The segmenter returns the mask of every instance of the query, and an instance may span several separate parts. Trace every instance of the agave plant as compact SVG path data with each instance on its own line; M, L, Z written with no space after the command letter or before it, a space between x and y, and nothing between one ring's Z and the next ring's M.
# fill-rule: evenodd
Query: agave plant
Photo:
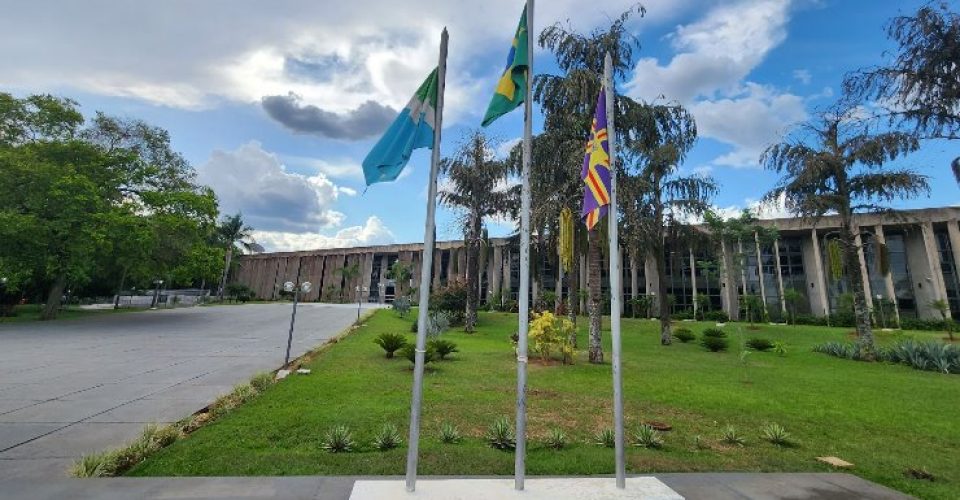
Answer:
M344 425L337 425L328 431L322 443L322 448L331 453L339 453L352 451L355 445L350 429Z
M662 435L659 431L655 430L652 426L646 424L642 425L634 432L633 437L634 445L639 447L648 448L662 448L664 441Z
M544 443L546 447L557 450L561 450L567 446L567 435L561 428L552 428Z
M790 436L783 426L775 423L769 423L762 428L761 435L763 439L777 446L786 446L790 444L789 438Z
M385 424L375 436L372 444L375 449L382 451L384 451L396 448L402 445L403 441L400 433L397 427L393 424Z
M721 432L721 441L729 445L744 446L745 442L744 438L740 435L734 426L728 424Z
M514 430L507 417L500 417L493 422L487 430L486 438L491 447L502 450L512 450L516 447L516 442Z
M440 441L447 444L454 444L461 441L462 437L457 427L449 422L444 422L440 428Z
M613 429L605 428L607 429L603 429L596 434L594 438L596 444L602 446L609 448L614 448L616 442L615 433Z

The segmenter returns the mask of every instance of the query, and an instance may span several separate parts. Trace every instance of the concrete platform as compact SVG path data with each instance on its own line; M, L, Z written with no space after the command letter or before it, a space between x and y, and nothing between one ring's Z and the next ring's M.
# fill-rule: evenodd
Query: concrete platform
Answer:
M643 476L629 478L624 489L616 488L614 480L606 478L534 478L525 480L524 491L515 490L513 479L435 479L418 481L415 492L407 493L404 480L360 480L355 483L349 500L402 500L406 499L429 500L489 500L512 499L547 500L616 500L625 499L648 500L684 500L681 496L655 477Z

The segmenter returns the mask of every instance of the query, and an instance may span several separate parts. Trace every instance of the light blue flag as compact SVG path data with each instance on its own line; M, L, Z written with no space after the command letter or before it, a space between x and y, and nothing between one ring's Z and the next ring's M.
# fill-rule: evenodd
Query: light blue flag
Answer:
M409 160L413 150L421 148L433 148L435 121L438 87L438 72L435 68L416 92L404 109L365 158L362 164L367 187L376 183L393 181L398 177Z

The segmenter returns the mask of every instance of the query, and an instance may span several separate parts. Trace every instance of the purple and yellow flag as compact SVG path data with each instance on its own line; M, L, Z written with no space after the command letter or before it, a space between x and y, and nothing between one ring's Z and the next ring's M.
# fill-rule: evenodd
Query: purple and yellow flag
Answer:
M600 90L595 116L592 122L590 137L586 147L586 151L581 176L584 183L584 196L582 212L582 217L588 230L592 230L602 216L606 215L610 201L610 163L607 124L605 89Z

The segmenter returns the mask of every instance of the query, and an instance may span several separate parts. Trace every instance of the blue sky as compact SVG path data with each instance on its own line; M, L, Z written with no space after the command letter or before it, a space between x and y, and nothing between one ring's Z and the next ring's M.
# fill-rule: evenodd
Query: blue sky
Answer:
M99 109L113 115L141 118L170 131L174 145L196 168L200 180L216 189L224 212L242 211L267 249L285 250L422 241L429 151L416 152L401 180L364 189L359 164L395 112L400 110L435 63L440 28L448 25L451 36L443 153L452 153L464 135L477 127L498 76L522 7L521 1L455 2L420 0L398 3L388 0L357 0L347 5L316 5L292 0L277 2L191 2L183 0L145 4L100 0L73 4L38 1L9 6L0 24L8 42L0 48L0 90L16 93L51 92L76 99L88 115ZM776 178L758 167L758 154L792 124L835 102L844 72L882 62L884 51L891 48L882 27L894 14L914 12L920 0L655 0L644 3L648 13L628 25L642 45L634 73L617 84L619 92L649 100L661 95L689 106L698 122L700 138L683 169L713 176L722 186L713 204L731 213L754 205ZM957 188L947 166L957 146L933 141L902 162L931 175L932 196L900 203L902 207L950 206L958 201ZM567 19L578 31L600 27L632 4L628 1L599 2L587 13L584 1L558 0L539 3L534 30ZM490 135L507 145L521 136L522 112L518 110L489 128ZM440 209L437 234L444 240L459 237L454 213ZM550 53L536 52L536 72L555 72ZM492 235L507 234L510 224L490 224ZM767 217L781 213L776 207L766 208Z

